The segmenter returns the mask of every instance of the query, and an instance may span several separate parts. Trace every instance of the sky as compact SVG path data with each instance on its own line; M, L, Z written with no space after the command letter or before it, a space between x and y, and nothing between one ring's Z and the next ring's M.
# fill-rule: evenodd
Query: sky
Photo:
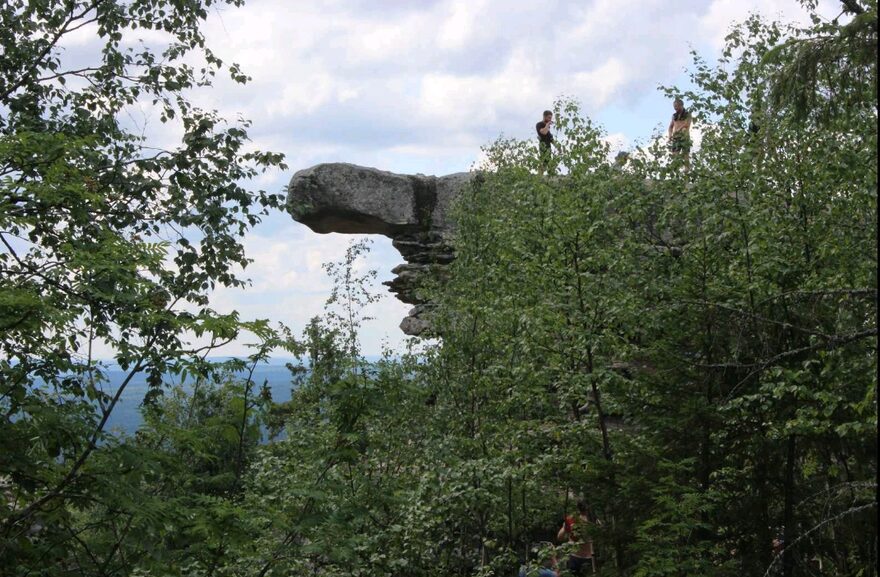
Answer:
M253 121L249 133L256 149L284 152L289 170L267 173L250 186L281 193L295 171L325 162L348 162L400 173L445 174L469 170L479 158L480 148L501 136L531 139L542 111L563 95L580 100L583 112L607 130L613 153L633 147L667 126L673 108L657 86L686 84L692 49L709 61L714 61L732 24L755 12L784 21L806 21L806 13L796 0L563 0L552 1L496 0L250 0L242 7L214 7L205 28L209 47L226 62L236 62L252 80L244 87L222 80L196 100L232 119L240 115ZM253 283L246 290L218 290L211 299L215 310L238 310L243 318L267 318L290 325L297 334L311 317L321 314L331 286L320 265L341 259L352 236L314 233L282 212L272 213L244 239L252 264L244 273ZM365 326L361 336L364 354L375 355L384 347L399 348L406 338L397 327L409 308L388 294L367 313L376 319ZM390 270L403 260L386 238L378 236L362 268L377 269L380 281L391 278ZM143 108L130 111L131 117L150 131L158 126L157 111ZM838 2L820 2L820 13L831 19L840 12ZM245 354L245 340L225 348L220 354ZM73 44L90 45L95 39L84 29Z

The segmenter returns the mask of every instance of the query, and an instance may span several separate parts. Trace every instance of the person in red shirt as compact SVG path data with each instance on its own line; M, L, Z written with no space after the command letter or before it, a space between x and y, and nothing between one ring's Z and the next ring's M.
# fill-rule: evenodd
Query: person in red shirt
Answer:
M595 523L586 502L582 500L577 503L577 514L573 516L566 516L562 525L558 532L557 537L559 541L567 541L576 545L576 549L570 556L567 562L567 568L575 575L586 575L588 566L595 574L596 568L593 543L587 532L587 527Z

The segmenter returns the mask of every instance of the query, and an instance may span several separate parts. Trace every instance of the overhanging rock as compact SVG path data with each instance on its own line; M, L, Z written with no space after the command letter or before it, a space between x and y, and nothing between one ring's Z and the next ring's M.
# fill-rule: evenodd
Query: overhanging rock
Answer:
M404 333L417 336L429 333L430 325L426 318L431 306L420 298L417 288L427 279L442 276L444 267L454 259L452 244L453 225L450 216L451 203L473 178L473 173L458 173L445 176L403 175L345 163L319 164L295 173L288 187L287 208L293 218L319 233L380 234L389 237L406 262L391 270L397 277L385 283L400 301L415 305L400 326Z

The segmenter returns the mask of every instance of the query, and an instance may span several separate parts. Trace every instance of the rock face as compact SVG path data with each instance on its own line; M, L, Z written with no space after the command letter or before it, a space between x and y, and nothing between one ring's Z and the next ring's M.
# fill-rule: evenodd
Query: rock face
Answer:
M423 335L430 330L430 322L425 318L431 306L419 297L417 288L427 279L442 277L443 269L454 257L452 242L453 226L449 215L452 201L469 183L473 175L469 173L458 173L445 176L404 175L343 163L318 165L295 173L288 187L287 208L293 218L319 233L380 234L389 237L406 262L391 270L397 277L385 283L400 301L415 305L400 326L405 334Z

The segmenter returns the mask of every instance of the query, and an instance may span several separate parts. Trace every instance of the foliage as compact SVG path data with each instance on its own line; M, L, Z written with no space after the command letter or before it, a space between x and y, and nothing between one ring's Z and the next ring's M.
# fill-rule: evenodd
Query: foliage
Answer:
M97 487L100 500L81 504L77 513L63 527L65 533L78 535L74 543L58 543L59 559L64 570L80 574L130 574L133 569L158 575L184 575L206 573L227 563L228 549L251 540L241 504L243 474L262 436L271 401L266 385L259 391L251 378L256 365L265 361L265 352L253 354L247 364L237 360L217 364L205 363L190 367L193 377L172 387L156 404L144 409L145 422L133 439L119 440L97 453L84 472Z
M876 102L877 86L876 68L877 54L877 0L842 0L843 12L833 21L825 22L813 15L814 27L809 35L796 34L763 54L763 62L772 64L776 69L768 78L770 85L768 102L775 107L790 108L797 120L803 121L809 114L822 123L841 113L848 114L847 109L864 109ZM843 15L851 17L844 25L838 22Z
M763 109L780 68L765 55L786 38L786 30L753 17L729 35L729 47L716 67L695 59L694 90L685 96L701 122L702 146L686 164L655 143L624 166L610 164L604 136L567 98L557 103L556 177L539 177L538 159L530 143L501 139L486 150L486 163L457 207L456 257L447 280L434 288L434 324L443 341L421 355L361 371L345 314L311 324L304 338L311 359L283 424L290 438L266 448L254 469L250 508L261 531L256 552L234 568L237 574L406 575L418 576L513 575L524 562L533 573L542 559L575 499L587 499L598 521L589 528L603 575L812 575L876 574L876 275L876 129L866 108L852 108L831 118L798 114L796 102ZM333 295L361 294L350 253ZM565 543L556 549L560 563L574 549Z
M235 314L219 315L208 308L208 294L216 286L245 286L234 270L247 264L240 238L268 209L279 205L279 195L248 191L242 183L263 170L283 166L281 155L249 150L245 122L227 123L212 110L201 110L189 101L194 89L209 85L217 72L227 70L236 82L247 80L235 65L225 65L206 46L199 28L213 2L159 0L54 2L13 0L0 6L0 299L0 477L5 485L0 515L0 565L25 574L58 558L62 571L87 571L83 556L70 567L65 556L86 538L72 529L92 505L116 512L125 509L127 481L117 485L115 475L143 480L155 474L156 460L143 460L142 449L109 437L103 429L128 382L139 372L148 372L152 391L146 402L156 401L166 375L182 373L193 360L247 328L263 335L265 324L243 324ZM145 127L131 125L128 110L153 106L164 125L183 134L178 144L167 147L144 136ZM104 365L95 358L98 348L113 351L113 362L129 373L120 388L109 390ZM165 514L155 511L114 521L126 531ZM97 42L71 51L72 35L94 30ZM117 572L118 547L112 547L97 574ZM153 42L138 41L146 30ZM159 503L170 514L171 502Z
M877 164L876 67L863 51L876 7L872 2L846 2L857 18L796 29L751 18L732 31L720 60L711 66L695 54L691 91L683 94L703 137L686 163L655 141L622 164L610 164L605 136L569 98L556 103L555 177L538 176L540 162L531 143L500 139L486 149L486 160L456 208L456 257L444 282L430 289L439 341L371 363L362 357L356 334L373 300L371 272L363 273L359 260L367 245L353 244L342 261L325 267L335 283L324 318L314 318L298 341L259 322L249 325L262 340L247 368L281 345L295 354L292 401L275 405L251 382L186 356L185 329L229 339L241 325L236 317L182 313L173 300L200 302L211 282L239 282L211 272L215 263L238 260L238 248L229 197L187 220L173 210L177 180L139 178L136 169L101 186L148 181L157 188L142 204L183 227L205 225L200 251L184 240L154 248L155 229L92 218L40 229L36 216L18 225L35 234L30 272L4 274L0 310L6 347L31 347L3 365L5 404L3 474L14 481L6 493L37 504L28 525L15 507L3 511L16 533L0 553L29 571L52 557L63 574L504 576L533 573L556 554L560 567L578 545L557 542L557 531L579 498L589 502L594 522L581 529L595 543L600 575L652 576L876 575ZM132 440L99 435L110 404L100 393L99 366L63 352L93 338L112 340L131 369L177 374L193 385L145 404L147 426ZM72 174L101 174L84 135L62 142L66 154L29 181L23 168L2 189L38 199L58 191L76 192L77 207L90 187L61 185ZM806 83L791 76L803 51L815 46ZM10 159L18 149L12 131L2 142ZM88 258L79 252L90 238L102 252ZM3 267L23 267L9 248ZM179 167L190 178L223 178ZM168 268L164 251L178 255L178 269ZM65 106L38 118L67 118ZM88 225L106 232L106 237L84 234ZM73 346L51 341L74 334ZM41 501L48 487L64 491ZM39 375L51 386L31 386ZM27 446L39 426L39 444Z
M461 383L462 393L473 395L471 421L510 438L510 425L503 425L505 401L536 411L535 429L558 435L543 451L560 453L541 489L564 496L567 486L589 499L605 521L596 538L606 571L651 575L761 575L777 567L785 576L823 568L825 574L846 575L876 565L877 530L866 511L875 510L876 440L876 116L875 67L853 58L860 76L831 62L819 63L824 81L813 89L821 93L843 75L866 101L829 115L802 115L803 101L772 98L773 84L787 69L766 54L781 42L808 41L831 26L821 23L787 41L781 28L752 18L734 31L717 67L696 59L689 105L702 121L703 146L686 167L655 145L615 175L599 135L568 100L557 104L562 145L557 156L564 178L535 178L527 144L499 140L486 154L491 171L465 201L452 280L444 294L443 355L456 369L446 382ZM476 542L492 539L491 528L471 526ZM540 452L517 452L516 460L539 459ZM784 540L786 548L774 558L773 537ZM490 455L501 452L479 435Z
M687 164L655 142L623 166L610 164L604 136L567 98L557 102L556 177L538 177L538 158L530 143L501 139L486 150L486 161L457 210L456 256L447 281L434 289L435 325L443 341L420 357L356 374L343 331L316 322L308 329L313 371L301 385L285 427L291 438L266 449L254 470L254 511L283 510L283 515L262 513L259 575L312 571L322 575L511 575L549 541L578 497L588 500L598 521L589 529L603 575L810 575L875 575L877 555L876 496L876 97L830 114L803 114L804 101L773 96L789 64L780 46L826 34L828 23L797 31L752 18L730 33L727 49L714 67L695 57L692 91L684 94L704 137ZM817 60L823 81L817 95L853 69ZM863 99L876 71L853 58L861 76L846 78ZM558 547L561 562L573 547Z

